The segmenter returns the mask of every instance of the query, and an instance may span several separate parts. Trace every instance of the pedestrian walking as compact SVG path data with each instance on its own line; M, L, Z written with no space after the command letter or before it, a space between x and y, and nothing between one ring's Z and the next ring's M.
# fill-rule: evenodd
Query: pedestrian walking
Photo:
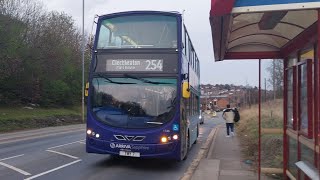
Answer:
M226 125L227 135L226 137L230 137L230 132L233 137L234 135L234 120L235 114L233 110L234 109L231 109L229 104L228 104L226 109L223 110L223 112L222 116L225 121L226 121Z

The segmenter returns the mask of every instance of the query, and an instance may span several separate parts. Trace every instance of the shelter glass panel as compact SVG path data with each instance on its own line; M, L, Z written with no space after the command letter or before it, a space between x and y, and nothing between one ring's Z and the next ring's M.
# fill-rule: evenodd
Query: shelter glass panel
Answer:
M300 58L299 71L299 101L300 99L299 106L300 106L299 111L299 123L300 127L299 128L302 134L308 137L309 138L313 138L313 116L314 106L313 99L315 90L314 87L314 60L315 54L314 47L311 47L301 52Z
M314 164L314 151L308 147L303 144L301 144L301 161L303 161L313 166Z
M287 70L287 126L293 129L295 129L294 125L293 106L293 96L294 98L293 91L293 70L292 68Z
M302 64L300 67L300 89L300 103L299 101L300 109L300 130L307 135L308 133L308 125L309 127L308 120L308 96L307 71L307 64Z
M296 178L298 174L298 170L295 164L297 161L298 163L298 145L297 140L289 136L288 137L289 147L288 151L289 151L288 169L292 175L294 175Z

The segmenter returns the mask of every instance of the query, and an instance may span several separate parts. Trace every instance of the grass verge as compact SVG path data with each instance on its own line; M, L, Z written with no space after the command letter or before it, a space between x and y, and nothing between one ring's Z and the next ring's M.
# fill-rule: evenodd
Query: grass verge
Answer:
M255 105L250 108L245 108L240 111L241 116L241 120L237 125L237 131L240 138L242 152L245 158L254 162L254 167L257 167L258 157L258 142L259 134L258 130L259 126L258 121L258 105ZM268 168L282 168L283 156L283 142L282 135L272 134L268 134L262 135L261 142L261 166ZM283 100L276 100L261 104L261 128L283 128Z
M6 107L4 108L0 108L0 133L19 130L28 129L41 128L45 127L65 125L82 123L81 116L81 107L65 108L61 108L47 109L41 108L27 109L20 107Z

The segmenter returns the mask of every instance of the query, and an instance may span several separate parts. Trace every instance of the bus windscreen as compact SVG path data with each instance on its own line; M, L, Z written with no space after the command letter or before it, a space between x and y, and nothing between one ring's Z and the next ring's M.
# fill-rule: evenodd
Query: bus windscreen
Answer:
M172 119L176 111L177 80L173 78L137 78L129 76L126 78L110 78L102 75L98 75L93 80L92 84L94 89L92 99L92 111L98 120L108 125L123 128L148 128L160 126L166 123Z

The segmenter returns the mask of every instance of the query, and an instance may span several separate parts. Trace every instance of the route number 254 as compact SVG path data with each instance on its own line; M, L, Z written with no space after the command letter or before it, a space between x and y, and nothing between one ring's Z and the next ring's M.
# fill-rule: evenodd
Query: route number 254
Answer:
M163 60L147 60L146 63L147 61L147 65L146 70L151 71L163 71Z

